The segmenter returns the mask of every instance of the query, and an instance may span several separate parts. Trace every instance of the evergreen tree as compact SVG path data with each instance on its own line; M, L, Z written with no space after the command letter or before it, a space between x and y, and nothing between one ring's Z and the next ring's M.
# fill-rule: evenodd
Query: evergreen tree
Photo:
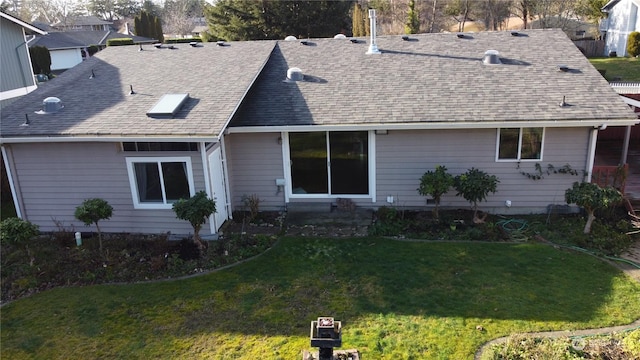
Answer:
M408 12L407 21L405 25L405 34L414 34L419 33L419 29L420 25L419 15L416 8L415 0L409 0L408 7Z
M352 31L354 37L361 37L366 35L364 30L365 26L364 21L363 10L360 4L356 2L353 7L352 22Z
M154 34L153 38L157 39L160 43L164 43L164 38L162 26L160 18L154 16Z
M35 74L42 74L49 75L51 72L51 57L50 52L47 47L41 46L34 46L29 48L30 56L33 69Z
M252 0L221 0L212 5L205 6L205 14L209 28L209 32L213 37L228 40L281 39L289 35L300 37L332 37L339 33L351 33L351 20L349 14L351 7L351 1L331 1L327 0L313 1L286 1L266 0L259 2Z
M159 42L163 42L164 40L163 32L161 23L161 19L155 15L149 14L143 9L138 16L134 20L134 30L136 35L155 39Z

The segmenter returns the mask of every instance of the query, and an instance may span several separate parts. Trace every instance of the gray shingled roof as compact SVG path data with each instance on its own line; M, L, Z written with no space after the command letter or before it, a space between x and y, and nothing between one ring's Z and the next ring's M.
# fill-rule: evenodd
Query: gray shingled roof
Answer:
M1 114L0 142L17 137L140 137L154 136L167 138L210 137L219 135L237 107L243 103L230 125L235 127L311 125L382 127L388 125L410 127L439 126L501 126L506 124L536 122L536 126L592 126L596 121L628 126L637 121L635 115L561 30L528 30L515 37L509 32L488 32L469 34L462 39L451 33L411 35L409 42L398 36L378 37L379 55L366 55L368 39L360 39L359 43L336 39L316 39L306 46L298 42L268 41L235 42L221 47L209 42L194 49L187 44L175 45L178 50L156 49L149 45L140 53L137 46L110 47L4 108ZM166 93L190 93L191 99L173 120L148 118L145 113ZM42 107L43 99L50 96L59 97L65 106L59 113L45 115L34 114ZM289 67L300 67L309 81L290 83L283 82ZM497 49L505 64L492 66L484 65L481 60L486 50ZM22 126L26 113L30 116L31 126ZM560 64L569 66L568 72L557 71ZM264 64L263 69L254 86L246 93ZM130 83L138 94L128 95ZM570 106L560 107L563 95ZM88 79L92 69L96 75L96 79Z
M109 47L54 79L40 85L38 89L3 108L0 120L0 135L2 139L21 137L130 137L153 136L168 138L211 137L219 135L273 49L275 42L270 41L233 42L226 46L218 46L214 43L205 43L195 48L185 44L174 45L177 49L157 49L152 46L145 46L143 51L138 51L138 46ZM188 93L191 98L176 115L175 119L155 119L145 115L166 93ZM34 112L42 108L43 99L51 96L58 97L65 106L57 113L41 115ZM25 114L29 115L31 125L19 126L25 122ZM136 95L128 95L132 84ZM93 69L96 78L89 79Z
M155 43L157 40L145 37L135 36L125 34L121 34L113 31L70 31L66 32L51 32L43 36L37 36L33 41L29 42L29 46L44 46L51 50L87 47L91 45L98 45L102 46L106 45L107 40L117 38L128 38L133 39L134 43Z
M100 19L95 16L91 15L89 16L81 16L71 17L67 18L64 22L62 20L50 25L53 27L70 26L74 25L77 26L103 25L110 25L114 22L107 21Z
M318 39L305 46L297 42L280 41L264 71L230 126L336 125L433 124L542 121L547 123L578 124L586 120L633 120L635 116L608 84L561 30L527 30L514 37L510 32L485 32L468 34L462 39L451 33L411 35L409 41L403 41L401 36L381 36L377 40L381 55L367 55L368 38L355 43L342 39ZM312 81L289 83L283 82L289 67L299 67ZM489 49L498 50L504 65L482 65L482 56ZM557 71L560 64L569 66L568 72ZM560 107L563 95L570 106Z

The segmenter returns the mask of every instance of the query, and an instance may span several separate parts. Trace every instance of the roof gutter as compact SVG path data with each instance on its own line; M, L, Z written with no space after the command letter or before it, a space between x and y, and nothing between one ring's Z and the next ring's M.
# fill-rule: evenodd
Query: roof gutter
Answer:
M31 136L29 137L8 137L0 138L0 144L31 143L58 143L69 142L73 143L84 142L208 142L218 142L218 136L213 136L180 137L172 138L147 136L133 137L111 136L113 137L92 137L84 136L80 137L76 136L43 136L37 137Z
M475 122L441 122L419 123L401 123L345 125L309 125L287 126L265 126L231 127L226 129L226 133L249 133L280 132L284 131L293 132L309 131L311 129L319 131L341 131L376 130L432 130L461 129L482 129L534 127L598 127L604 124L608 126L629 126L640 123L640 119L611 119L591 120L569 121L525 121Z

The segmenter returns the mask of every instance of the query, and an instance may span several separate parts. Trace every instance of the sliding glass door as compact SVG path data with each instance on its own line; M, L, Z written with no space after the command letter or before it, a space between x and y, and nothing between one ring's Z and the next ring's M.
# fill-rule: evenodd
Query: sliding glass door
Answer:
M297 194L357 195L365 195L369 194L368 137L368 132L364 131L357 132L315 132L289 133L289 146L291 165L292 193Z

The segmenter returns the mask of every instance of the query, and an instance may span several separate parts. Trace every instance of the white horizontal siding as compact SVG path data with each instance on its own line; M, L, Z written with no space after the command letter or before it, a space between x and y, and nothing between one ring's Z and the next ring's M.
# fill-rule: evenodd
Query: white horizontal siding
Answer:
M56 222L67 228L79 231L95 231L95 225L87 226L75 219L74 214L75 208L88 198L104 198L114 209L112 219L100 221L101 230L106 232L163 233L168 232L184 234L194 232L187 221L177 219L173 210L150 210L134 209L125 157L144 156L142 157L190 156L194 174L195 191L204 190L203 169L200 152L121 152L117 143L66 143L44 144L10 144L10 151L12 155L14 176L19 182L19 193L23 206L23 216L28 220L40 226L40 231L56 231ZM205 226L203 232L209 229Z
M227 164L230 175L231 202L233 210L239 210L243 207L242 197L255 194L260 198L260 210L281 210L284 206L284 190L277 194L277 188L274 180L284 178L284 172L282 158L282 145L277 141L281 133L260 133L258 134L232 134L225 137L225 143L227 147Z

